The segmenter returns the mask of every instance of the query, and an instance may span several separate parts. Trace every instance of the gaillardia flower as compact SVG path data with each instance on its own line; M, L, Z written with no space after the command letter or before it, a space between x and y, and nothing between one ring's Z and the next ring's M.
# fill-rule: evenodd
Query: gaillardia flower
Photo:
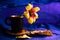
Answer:
M26 12L25 10L24 15L27 19L29 24L30 23L31 24L35 22L38 17L38 16L37 12L41 9L38 7L34 7L34 9L32 4L28 4L26 7Z

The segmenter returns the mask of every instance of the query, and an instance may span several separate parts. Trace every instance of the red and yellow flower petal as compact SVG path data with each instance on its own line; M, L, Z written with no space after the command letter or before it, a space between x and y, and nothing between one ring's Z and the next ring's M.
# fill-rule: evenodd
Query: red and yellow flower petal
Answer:
M26 10L30 10L34 7L33 6L32 4L28 4L28 6L26 6Z
M24 15L28 20L29 18L29 13L30 12L26 11L25 10Z
M35 17L37 20L38 16L38 15L39 14L35 13Z
M41 9L39 7L35 7L34 9L33 7L34 12L37 12Z
M35 19L34 17L33 22L36 22L36 18Z
M28 23L32 24L33 22L33 18L31 16L28 20Z

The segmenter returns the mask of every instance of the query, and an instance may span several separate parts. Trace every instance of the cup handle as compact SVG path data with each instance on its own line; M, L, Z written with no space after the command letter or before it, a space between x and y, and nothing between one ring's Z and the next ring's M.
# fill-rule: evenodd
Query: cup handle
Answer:
M10 20L11 19L7 17L6 19L5 17L5 24L9 26L12 25L6 21Z

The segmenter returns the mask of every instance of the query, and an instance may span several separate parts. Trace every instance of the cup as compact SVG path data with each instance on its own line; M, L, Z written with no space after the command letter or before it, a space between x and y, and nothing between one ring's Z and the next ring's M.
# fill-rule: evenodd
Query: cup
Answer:
M11 15L13 16L7 17L6 16L5 23L5 24L11 26L11 30L9 30L13 33L16 33L21 32L22 28L23 30L23 16Z

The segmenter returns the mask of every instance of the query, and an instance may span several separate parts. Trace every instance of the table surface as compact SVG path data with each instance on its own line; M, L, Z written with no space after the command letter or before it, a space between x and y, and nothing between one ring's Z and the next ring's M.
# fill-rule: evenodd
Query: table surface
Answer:
M4 35L1 33L0 34L0 40L60 40L60 33L59 29L58 29L51 25L49 25L51 32L52 30L53 36L40 36L32 37L29 39L16 39L15 37L11 37ZM28 28L32 30L34 29L35 30L45 29L43 28Z

